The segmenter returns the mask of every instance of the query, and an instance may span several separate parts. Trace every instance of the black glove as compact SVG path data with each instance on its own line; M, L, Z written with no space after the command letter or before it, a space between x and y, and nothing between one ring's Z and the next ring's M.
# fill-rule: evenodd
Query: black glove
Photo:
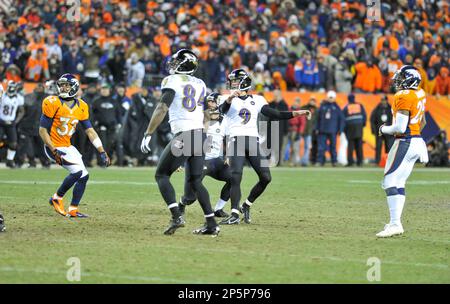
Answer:
M101 164L99 164L103 167L107 167L111 165L109 164L111 164L110 159L106 152L101 152L100 154L101 160Z

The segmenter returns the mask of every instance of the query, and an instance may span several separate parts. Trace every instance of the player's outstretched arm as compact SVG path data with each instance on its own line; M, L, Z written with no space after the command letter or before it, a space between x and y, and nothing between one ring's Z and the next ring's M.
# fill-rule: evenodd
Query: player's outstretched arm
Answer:
M379 131L379 137L383 134L393 135L398 134L402 134L406 131L409 121L409 111L405 110L399 110L396 114L393 125L388 126L384 125L380 126Z
M85 129L85 132L91 142L100 154L102 162L101 166L105 167L108 167L111 163L109 156L107 154L97 133L92 127Z
M175 91L171 89L164 89L160 101L156 107L153 113L141 143L141 151L144 153L150 153L150 144L151 136L162 122L164 119L175 96Z
M261 113L268 117L273 119L284 120L290 119L299 116L306 115L308 120L311 118L311 112L308 110L287 111L279 111L270 107L269 105L264 105L261 109Z

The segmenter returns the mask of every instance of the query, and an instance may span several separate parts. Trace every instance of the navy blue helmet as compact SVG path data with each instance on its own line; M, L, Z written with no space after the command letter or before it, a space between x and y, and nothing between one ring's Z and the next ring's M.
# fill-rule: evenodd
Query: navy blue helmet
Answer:
M409 65L405 65L400 68L400 69L396 71L392 78L392 82L395 89L398 90L413 89L417 89L419 86L421 82L421 76L418 70L413 66Z
M67 73L68 74L63 74L58 80L56 83L59 98L60 97L66 99L75 97L78 91L80 86L79 82L75 76ZM70 89L66 88L65 84L69 84L70 85Z

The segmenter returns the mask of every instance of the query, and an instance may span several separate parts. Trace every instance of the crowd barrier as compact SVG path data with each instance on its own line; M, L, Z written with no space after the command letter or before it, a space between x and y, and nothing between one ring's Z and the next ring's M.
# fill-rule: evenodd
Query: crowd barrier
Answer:
M375 152L375 136L371 133L370 122L370 114L380 101L384 94L354 94L356 101L364 105L368 117L368 121L364 129L363 135L364 147L364 158L374 158ZM440 128L447 130L447 135L449 141L450 139L450 99L446 97L427 96L426 110L432 117ZM282 95L285 101L290 105L292 105L296 97L299 97L302 105L307 103L311 96L314 96L318 102L326 98L326 93L310 92L301 92L283 91ZM336 99L338 104L342 109L347 103L347 94L338 93ZM31 93L36 84L32 83L24 83L24 89L26 93ZM273 99L273 92L267 92L263 94L269 102ZM127 88L127 95L130 96L139 90L136 88ZM393 100L393 95L387 94L390 104Z

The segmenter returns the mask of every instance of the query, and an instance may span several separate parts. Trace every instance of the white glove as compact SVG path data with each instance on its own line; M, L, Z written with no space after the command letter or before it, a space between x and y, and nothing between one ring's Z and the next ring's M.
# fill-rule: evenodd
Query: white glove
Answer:
M149 153L151 149L150 148L151 135L149 134L145 134L142 140L141 145L141 149L142 153Z

